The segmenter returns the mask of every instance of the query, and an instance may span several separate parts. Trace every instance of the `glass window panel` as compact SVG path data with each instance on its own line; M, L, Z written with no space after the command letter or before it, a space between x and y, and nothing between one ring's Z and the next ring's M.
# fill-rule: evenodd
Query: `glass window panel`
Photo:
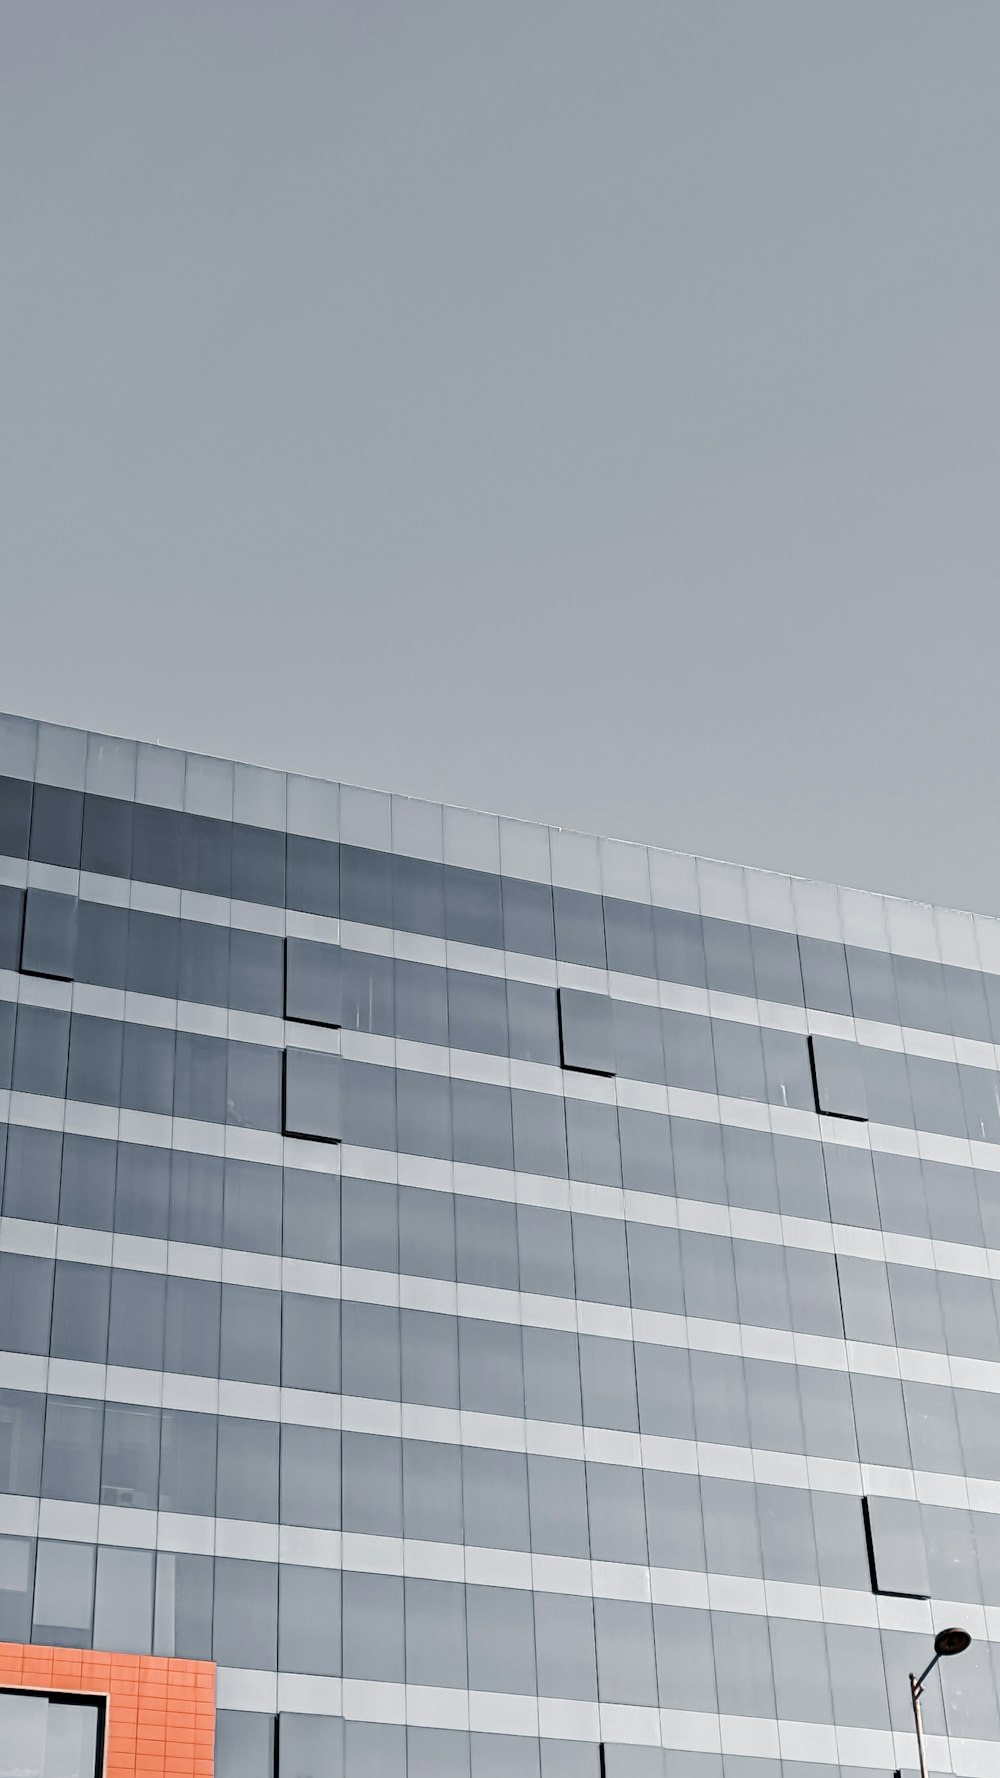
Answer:
M535 1596L535 1636L539 1693L543 1696L571 1699L594 1700L597 1696L597 1676L593 1602L588 1598L538 1592Z
M655 1605L653 1609L655 1642L661 1707L715 1713L717 1709L714 1653L712 1645L710 1613L675 1606Z
M243 1711L219 1710L216 1716L215 1778L273 1778L274 1768L273 1738L274 1720L271 1716Z
M503 927L500 890L500 878L489 873L448 865L445 870L445 929L448 940L500 949L503 945Z
M462 1454L465 1541L473 1546L525 1550L530 1548L527 1467L524 1453L465 1447Z
M699 1476L649 1470L643 1475L650 1563L655 1566L685 1570L704 1571L706 1567L700 1483Z
M809 1044L813 1065L817 1112L864 1120L868 1114L860 1052L856 1046L826 1037L810 1035Z
M56 1222L57 1216L62 1139L61 1132L13 1124L7 1129L6 1156L4 1180L3 1213L8 1217L35 1221Z
M716 1089L715 1063L710 1020L685 1013L662 1009L662 1028L667 1084L713 1094Z
M752 957L757 996L762 1000L798 1006L804 1005L804 996L798 944L794 934L764 927L750 927Z
M54 1265L52 1261L19 1254L0 1253L0 1350L41 1354L48 1354Z
M123 1033L122 1091L122 1108L170 1116L173 1110L173 1088L175 1035L174 1031L126 1023Z
M458 1322L461 1406L467 1410L520 1417L526 1412L522 1367L520 1326L478 1321L462 1318Z
M175 919L132 908L129 914L126 984L130 991L177 998L179 986L179 954L180 922Z
M320 1052L291 1048L285 1051L283 1130L285 1134L332 1142L341 1141L340 1084L339 1057Z
M263 1045L231 1041L227 1046L226 1121L244 1127L277 1132L281 1127L282 1077L282 1052Z
M510 1095L513 1124L514 1162L517 1171L559 1178L567 1178L567 1146L564 1101L560 1096L514 1090Z
M70 1021L68 1013L49 1008L21 1003L17 1009L13 1058L12 1081L14 1090L59 1098L65 1096Z
M565 1424L580 1424L582 1414L579 1352L576 1334L526 1326L522 1330L525 1400L525 1412L529 1418Z
M398 1190L399 1239L399 1262L401 1272L408 1276L434 1277L454 1280L456 1276L455 1235L455 1199L452 1194L401 1185Z
M157 1510L161 1426L159 1409L108 1403L105 1410L100 1491L101 1505Z
M344 1751L344 1724L341 1718L296 1714L283 1710L278 1719L279 1745L279 1766L277 1778L342 1778ZM269 1768L266 1778L274 1778ZM241 1769L240 1778L245 1778Z
M346 1531L396 1537L402 1536L402 1477L400 1440L370 1434L343 1432L342 1439L343 1491L342 1496L343 1526Z
M661 980L703 987L707 985L705 953L701 918L695 914L656 906L652 909L658 974Z
M223 1208L223 1161L221 1156L198 1155L174 1150L170 1157L170 1183L168 1235L171 1240L202 1245L219 1246L222 1242Z
M504 979L450 969L446 971L449 1015L449 1042L454 1048L497 1055L507 1055L509 1051L506 996L506 984Z
M337 1027L341 1024L341 955L339 947L318 943L290 935L285 941L285 971L284 1010L286 1018L314 1024ZM373 1029L370 1024L358 1028Z
M621 1186L621 1164L618 1136L617 1114L614 1105L569 1097L564 1101L569 1171L571 1178L589 1183L617 1187Z
M401 1152L446 1159L451 1157L453 1145L451 1084L449 1079L399 1070L395 1077L399 1148ZM395 1140L388 1146L395 1146Z
M516 1216L514 1203L470 1197L458 1194L454 1201L456 1240L457 1274L461 1282L513 1290L518 1288L518 1261Z
M220 1377L247 1383L277 1384L280 1380L281 1298L280 1292L233 1284L222 1284L222 1297L220 1356Z
M393 1272L399 1270L398 1188L393 1184L344 1177L341 1183L342 1230L341 1235L342 1262L347 1266Z
M607 997L561 987L558 992L560 1023L561 1057L563 1067L612 1076L615 1071L614 1038L612 1019L612 1003Z
M776 1618L771 1621L770 1633L776 1707L779 1718L787 1721L828 1722L833 1718L829 1684L824 1630L821 1624Z
M817 1556L810 1495L806 1490L759 1483L756 1488L756 1503L764 1574L766 1578L802 1584L818 1584Z
M335 843L289 832L286 849L286 888L287 906L291 909L324 915L335 918L339 916L339 847Z
M32 1596L35 1560L34 1540L0 1535L0 1634L4 1639L23 1643L30 1638Z
M461 1452L460 1447L407 1439L402 1442L404 1532L405 1537L436 1542L460 1543L463 1537Z
M121 1093L123 1026L119 1021L91 1017L84 1026L79 1020L72 1020L69 1054L67 1095L70 1099L90 1103L118 1105Z
M171 1157L168 1150L120 1142L117 1153L117 1174L114 1211L114 1227L116 1232L162 1239L167 1236L169 1220L170 1168Z
M102 1364L106 1362L107 1354L110 1290L110 1268L56 1260L50 1349L53 1356Z
M282 1181L280 1168L229 1158L225 1164L223 1243L228 1248L275 1254L281 1251Z
M163 1275L119 1269L111 1273L110 1311L108 1341L108 1364L158 1371L164 1368L164 1353L166 1280Z
M51 1396L47 1398L42 1471L42 1492L46 1497L93 1503L98 1500L103 1420L103 1403L76 1401Z
M24 898L21 890L5 885L0 885L0 968L15 971L20 967L23 902Z
M172 1275L167 1280L164 1357L166 1369L196 1375L218 1376L221 1304L221 1285L215 1282Z
M695 1434L692 1386L688 1351L683 1348L671 1348L645 1344L637 1341L635 1345L635 1356L640 1422L643 1431L657 1436L693 1438Z
M6 857L27 858L31 815L32 784L25 780L4 776L0 780L0 850Z
M658 1700L651 1606L645 1603L595 1598L594 1606L599 1692L602 1702L654 1706Z
M514 1166L512 1136L510 1095L507 1089L455 1077L451 1081L454 1152L455 1161L510 1170Z
M552 959L555 955L552 890L545 884L504 877L502 881L503 931L503 946L510 952Z
M556 955L560 960L599 968L607 967L603 913L601 897L556 885L553 890Z
M720 1712L747 1717L772 1717L775 1711L767 1620L743 1614L712 1611L711 1616Z
M807 1042L800 1034L762 1027L760 1033L762 1045L767 1102L801 1110L813 1110L815 1102Z
M345 1301L342 1306L342 1386L343 1394L394 1401L400 1400L399 1311L383 1306Z
M285 1292L282 1298L282 1382L284 1386L333 1393L339 1392L341 1379L340 1346L340 1304L336 1300Z
M102 1547L98 1552L94 1622L94 1643L99 1648L111 1647L128 1653L149 1654L152 1647L154 1554L149 1550Z
M80 868L83 809L83 794L78 791L36 782L34 787L31 816L30 855L33 860L74 869Z
M914 1500L894 1499L872 1496L867 1499L867 1533L870 1537L870 1558L874 1571L874 1591L927 1598L931 1592L919 1502Z
M402 1578L390 1575L344 1572L343 1579L343 1672L345 1677L403 1683L405 1676L403 1583Z
M756 1577L762 1574L761 1551L757 1520L755 1488L750 1484L730 1479L702 1476L702 1495L706 1560L708 1572Z
M399 930L443 938L445 933L444 912L444 869L440 863L396 853L391 859L393 908L392 924Z
M591 1548L593 1560L648 1565L642 1470L615 1464L587 1462L586 1469Z
M47 1644L83 1648L90 1647L94 1588L95 1549L81 1544L38 1540L34 1593L33 1640Z
M730 1355L707 1352L691 1351L690 1362L697 1437L701 1440L721 1444L747 1445L751 1444L747 1414L747 1398L743 1361Z
M616 1072L623 1077L664 1085L665 1079L661 1015L658 1007L616 1001L611 1003L613 1015L613 1050Z
M555 1555L586 1557L590 1556L590 1546L585 1465L575 1460L528 1454L528 1474L530 1509L531 1545L535 1551Z
M636 1190L659 1194L670 1194L674 1188L669 1119L657 1113L619 1107L618 1116L623 1185L626 1190Z
M447 973L442 969L418 962L396 959L394 966L395 994L395 1026L397 1035L408 1040L448 1045Z
M683 1229L680 1236L681 1263L687 1314L701 1318L737 1322L739 1317L733 1256L733 1244L715 1237Z
M714 1049L718 1092L725 1096L763 1102L766 1094L762 1048L759 1026L714 1019L710 1021Z
M756 991L749 927L739 923L706 916L701 920L705 951L707 983L708 988L742 996L753 997Z
M280 1671L328 1676L339 1675L341 1671L340 1575L336 1570L281 1564L279 1571L278 1619L278 1666Z
M656 963L652 908L648 905L605 896L603 905L608 964L609 971L649 978L656 976Z
M579 1341L584 1424L627 1431L638 1431L638 1416L633 1349L629 1343L582 1333Z
M37 1496L40 1491L42 1440L45 1398L37 1394L0 1388L0 1493Z
M220 1416L218 1426L217 1514L221 1517L276 1523L278 1519L278 1480L279 1428L276 1423L231 1418Z
M218 1423L214 1415L164 1409L162 1415L159 1507L162 1512L215 1515Z
M279 1516L281 1524L338 1530L340 1524L341 1464L340 1433L327 1428L285 1424L280 1429L280 1497Z
M464 1587L452 1583L428 1579L408 1578L405 1582L406 1676L408 1684L451 1687L465 1690L467 1683L466 1631Z
M469 1687L473 1690L504 1692L531 1696L536 1693L532 1597L529 1592L497 1587L470 1585L466 1590L468 1631Z
M566 1213L521 1203L516 1206L520 1288L525 1293L570 1297L574 1295L574 1269L571 1219Z
M904 1026L935 1031L950 1031L948 1001L941 964L893 953L892 964L899 1009L900 1021Z
M275 935L257 933L235 927L230 931L230 1004L239 1009L280 1017L283 1005L283 942Z
M78 904L76 898L29 886L25 900L20 968L25 973L72 981L75 970Z
M230 986L230 961L231 933L229 928L181 919L179 923L178 964L178 993L180 998L201 1004L225 1005L231 1003Z
M231 1558L216 1558L213 1630L213 1657L219 1665L274 1671L277 1663L278 1564Z
M283 1184L283 1252L290 1257L315 1259L336 1264L340 1258L339 1243L340 1220L339 1201L339 1178L325 1173L285 1168Z
M255 827L242 823L234 823L231 828L232 854L231 862L232 870L231 892L234 899L280 907L285 903L285 834L279 831Z
M560 1061L558 1010L556 992L552 988L508 979L506 984L510 1055L518 1059L558 1066Z
M577 1294L582 1300L625 1305L630 1301L628 1253L626 1243L626 1226L623 1221L573 1212L571 1218Z
M850 1017L853 1011L845 947L837 943L805 936L799 936L799 948L806 1006Z
M231 823L188 812L183 817L182 887L195 892L230 897L232 889L231 864L232 842Z
M129 914L127 909L84 900L78 906L75 960L75 976L79 981L121 989L126 985L127 971Z

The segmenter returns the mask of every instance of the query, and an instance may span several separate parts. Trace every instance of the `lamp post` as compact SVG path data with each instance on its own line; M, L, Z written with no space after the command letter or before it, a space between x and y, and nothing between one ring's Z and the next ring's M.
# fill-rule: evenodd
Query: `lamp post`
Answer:
M940 1658L960 1654L968 1648L972 1639L970 1634L963 1629L952 1627L941 1630L935 1637L933 1658L918 1678L912 1672L909 1676L918 1750L921 1778L927 1778L927 1770L920 1705L919 1701L924 1688L924 1682Z

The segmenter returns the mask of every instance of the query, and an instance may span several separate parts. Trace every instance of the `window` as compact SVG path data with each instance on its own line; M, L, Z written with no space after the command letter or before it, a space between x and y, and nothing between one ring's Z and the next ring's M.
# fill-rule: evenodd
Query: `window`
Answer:
M341 1120L339 1058L326 1053L293 1048L285 1051L283 1121L283 1134L333 1143L341 1141Z
M72 979L74 972L77 926L77 902L74 898L30 887L26 893L21 952L21 971L25 973L65 980Z
M102 1750L103 1732L103 1705L97 1701L76 1702L23 1691L0 1691L0 1745L3 1749L4 1770L28 1778L47 1778L48 1774L58 1773L61 1778L95 1778Z
M285 942L285 1018L322 1026L337 1027L341 1026L341 977L339 948L296 937L288 937Z
M891 1498L863 1497L861 1502L864 1534L866 1544L872 1592L878 1595L926 1600L931 1595L920 1505L916 1500Z
M868 1113L859 1053L855 1045L821 1036L810 1035L808 1041L817 1113L867 1122Z
M602 996L560 987L558 992L561 1054L562 1066L568 1069L613 1076L615 1068L611 1001Z

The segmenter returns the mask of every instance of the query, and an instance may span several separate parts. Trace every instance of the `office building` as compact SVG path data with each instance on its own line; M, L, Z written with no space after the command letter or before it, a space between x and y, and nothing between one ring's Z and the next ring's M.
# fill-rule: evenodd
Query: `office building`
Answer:
M108 1774L208 1775L234 1778L825 1778L869 1778L916 1765L908 1676L927 1665L934 1631L957 1622L973 1646L930 1678L923 1704L932 1770L988 1778L1000 1757L1000 924L992 920L14 718L0 718L0 1748L0 1770L89 1778L102 1749Z

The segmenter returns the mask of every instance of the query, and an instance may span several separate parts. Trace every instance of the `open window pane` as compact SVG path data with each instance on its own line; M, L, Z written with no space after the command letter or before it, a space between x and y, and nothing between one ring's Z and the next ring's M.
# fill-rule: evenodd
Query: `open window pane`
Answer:
M927 1599L931 1591L919 1502L907 1499L872 1497L862 1500L863 1527L867 1542L873 1593Z
M812 1067L816 1109L823 1114L866 1121L868 1113L859 1053L856 1045L822 1036L810 1035L808 1042Z
M292 1020L337 1028L342 1023L341 1003L341 960L339 947L327 945L296 937L288 937L285 942L285 1017Z
M22 972L71 981L74 974L77 933L77 899L50 891L29 888L26 895L21 954Z
M290 1047L285 1053L283 1133L287 1135L329 1142L340 1142L341 1136L340 1058L326 1053Z
M559 1006L561 1058L563 1068L606 1075L615 1074L615 1064L611 1001L606 997L566 988L559 988Z

